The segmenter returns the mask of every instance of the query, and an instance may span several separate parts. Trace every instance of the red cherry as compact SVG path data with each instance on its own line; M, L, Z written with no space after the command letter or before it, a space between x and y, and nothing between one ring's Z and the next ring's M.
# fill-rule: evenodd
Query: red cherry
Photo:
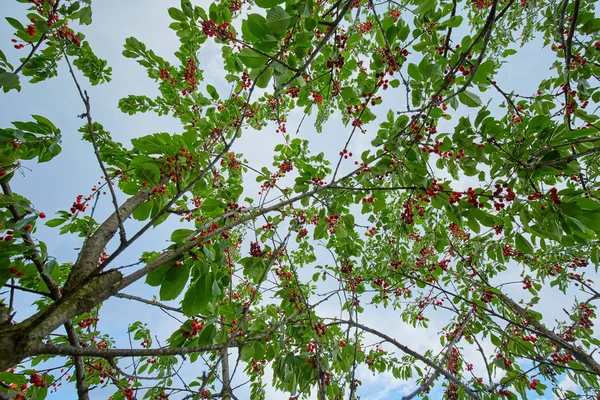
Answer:
M44 212L40 212L39 215L39 217L43 219L46 218L46 214Z
M23 276L23 271L22 273L21 271L17 273L16 276L19 277Z
M2 170L0 170L0 176L4 176L6 173L6 171Z
M16 274L18 271L19 270L15 267L11 267L9 271L11 272L9 273Z
M5 241L9 242L12 241L13 237L9 235L8 234L5 238Z
M25 230L28 231L32 230L33 226L31 224L27 224L25 227Z
M19 148L19 143L17 142L13 142L12 144L15 149Z
M536 379L532 380L532 381L529 386L530 386L530 388L535 390L539 382L537 379Z

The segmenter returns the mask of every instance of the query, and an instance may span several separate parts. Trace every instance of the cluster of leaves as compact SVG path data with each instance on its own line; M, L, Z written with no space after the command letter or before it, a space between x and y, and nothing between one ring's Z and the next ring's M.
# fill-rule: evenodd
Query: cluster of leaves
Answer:
M137 61L160 91L156 98L133 94L120 100L119 109L126 114L153 112L180 120L181 133L153 133L133 139L130 147L119 144L92 116L90 100L72 70L77 66L92 86L110 81L111 69L67 23L91 24L89 1L22 0L33 5L30 14L7 20L15 30L15 47L30 49L15 68L0 51L0 84L5 92L20 89L22 75L34 83L56 76L58 63L65 61L85 106L83 135L102 170L102 181L45 225L84 238L78 259L59 262L44 243L31 236L45 215L11 189L10 181L21 160L49 161L60 152L60 130L44 116L0 130L0 230L0 283L8 288L0 330L0 394L16 398L42 398L64 378L74 382L80 399L87 399L90 386L115 386L112 399L235 396L231 383L238 369L229 367L230 352L237 348L249 379L251 398L264 399L266 384L295 398L359 398L358 366L406 381L418 376L413 395L425 396L440 387L447 399L526 398L552 391L559 397L600 396L600 365L593 353L600 343L593 330L600 293L593 287L599 263L600 205L598 176L600 131L594 109L600 101L600 23L593 0L402 0L397 2L284 0L226 0L212 3L207 11L187 0L167 11L180 42L174 66L134 37L126 39L123 56ZM138 302L184 318L164 345L154 345L150 329L141 321L130 324L128 332L143 348L121 348L97 326L101 304L111 296ZM497 73L516 51L516 45L534 39L545 42L539 52L553 56L552 77L540 81L535 94L514 92L512 82L496 82ZM338 119L346 131L327 139L339 144L339 157L311 153L308 138L287 134L287 122L298 113L313 121L317 131L330 119ZM440 347L427 343L416 351L391 332L364 322L379 309L414 328L440 327ZM272 169L249 166L235 143L248 129L276 132ZM179 218L183 227L172 231L168 248L142 254L133 266L120 256L148 231L170 218ZM225 78L232 88L227 98L204 80L200 54L207 43L221 46ZM39 295L38 314L21 321L12 316L15 296L23 291ZM206 362L209 372L178 389L173 382L189 356L189 362ZM561 293L572 302L564 320L548 314L544 295ZM121 292L139 280L156 289L158 298L148 299ZM93 213L105 192L114 213L106 221L95 222ZM241 199L243 191L253 186L252 174L262 187L258 197ZM62 376L38 367L64 360ZM578 394L560 387L566 376L580 387ZM128 237L129 216L143 224ZM359 134L371 141L365 148L356 148ZM123 367L122 356L137 359L130 367ZM116 189L128 198L119 203ZM324 312L335 301L335 313Z

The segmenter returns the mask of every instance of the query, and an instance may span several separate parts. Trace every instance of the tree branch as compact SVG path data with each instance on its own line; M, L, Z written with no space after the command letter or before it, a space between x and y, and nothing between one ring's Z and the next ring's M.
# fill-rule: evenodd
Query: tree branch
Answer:
M396 347L405 353L415 358L429 366L437 372L456 385L462 388L467 396L474 400L481 400L480 396L476 394L473 390L455 376L427 358L387 335L374 329L354 321L341 320L332 322L331 325L335 325L344 324L356 327L366 332L370 333L383 339Z

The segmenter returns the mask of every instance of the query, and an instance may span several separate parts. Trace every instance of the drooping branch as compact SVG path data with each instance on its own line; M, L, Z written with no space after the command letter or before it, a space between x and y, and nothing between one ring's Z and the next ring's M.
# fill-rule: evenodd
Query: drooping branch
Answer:
M467 396L474 400L481 400L481 397L475 393L472 389L455 376L443 368L426 357L404 345L388 335L368 326L359 323L355 321L342 320L330 323L330 325L336 325L343 324L353 326L358 328L365 332L370 333L384 340L393 345L405 353L424 363L433 369L438 373L442 375L451 382L462 388Z
M553 332L548 329L526 310L509 297L499 291L495 291L494 294L516 314L541 333L558 346L574 356L576 359L591 370L589 371L600 375L600 365L591 355L587 354L582 350L566 341Z
M413 398L423 392L427 390L431 385L439 376L441 372L440 371L444 370L444 366L450 355L452 350L457 343L460 339L463 331L471 317L472 313L473 312L469 312L462 323L461 323L459 331L455 335L452 341L447 345L447 350L438 365L441 369L436 369L434 373L418 388L410 394L403 397L403 400L409 400Z
M26 65L30 62L34 55L40 47L43 42L48 38L48 34L44 33L40 38L37 43L33 46L30 52L27 56L22 62L20 66L16 68L13 72L14 74L18 75ZM52 24L54 20L54 16L58 9L61 0L56 0L53 5L48 14L49 15L46 22L48 25Z

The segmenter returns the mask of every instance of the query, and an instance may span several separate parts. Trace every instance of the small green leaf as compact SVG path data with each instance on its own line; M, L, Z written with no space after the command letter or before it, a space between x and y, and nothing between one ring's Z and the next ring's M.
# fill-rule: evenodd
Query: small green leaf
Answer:
M15 204L16 200L12 197L4 194L0 194L0 207L2 208L7 207L11 205Z
M11 72L3 72L1 73L0 74L0 87L2 87L5 93L6 92L7 92L11 89L16 88L19 92L20 88L19 76Z
M175 243L183 243L186 239L193 231L189 229L176 229L171 235L171 240Z
M452 16L445 24L447 27L456 28L460 26L463 20L463 17L459 15L454 15L456 16Z
M533 253L533 248L531 244L524 236L519 233L516 233L515 238L515 245L517 249L525 254L532 255Z
M465 90L465 91L458 94L458 97L460 101L464 104L469 107L476 107L481 106L482 102L478 95L475 94L467 90Z
M262 71L256 80L256 85L261 88L266 88L268 85L272 77L273 73L273 69L274 68L270 67L263 71Z
M57 218L49 220L45 223L46 226L51 227L56 227L61 225L66 222L66 219L64 218Z
M417 65L411 62L408 66L408 75L412 78L418 81L422 81L423 77Z
M265 8L270 8L275 6L284 2L286 0L255 0L254 2L258 7Z
M90 25L92 22L92 7L88 6L83 8L79 11L79 22L84 25Z
M219 99L219 95L215 87L209 84L207 84L207 88L206 86L207 91L213 100L217 100Z
M418 6L414 11L414 14L419 15L423 14L430 10L436 6L437 0L421 0Z
M172 7L168 9L169 16L170 15L174 20L181 21L185 21L188 19L187 18L184 12L177 8L173 7Z
M243 48L239 55L240 60L249 68L259 68L265 65L267 60L267 57L255 51L248 48Z
M11 17L6 17L7 22L14 28L18 31L20 31L25 30L24 26L16 19Z

